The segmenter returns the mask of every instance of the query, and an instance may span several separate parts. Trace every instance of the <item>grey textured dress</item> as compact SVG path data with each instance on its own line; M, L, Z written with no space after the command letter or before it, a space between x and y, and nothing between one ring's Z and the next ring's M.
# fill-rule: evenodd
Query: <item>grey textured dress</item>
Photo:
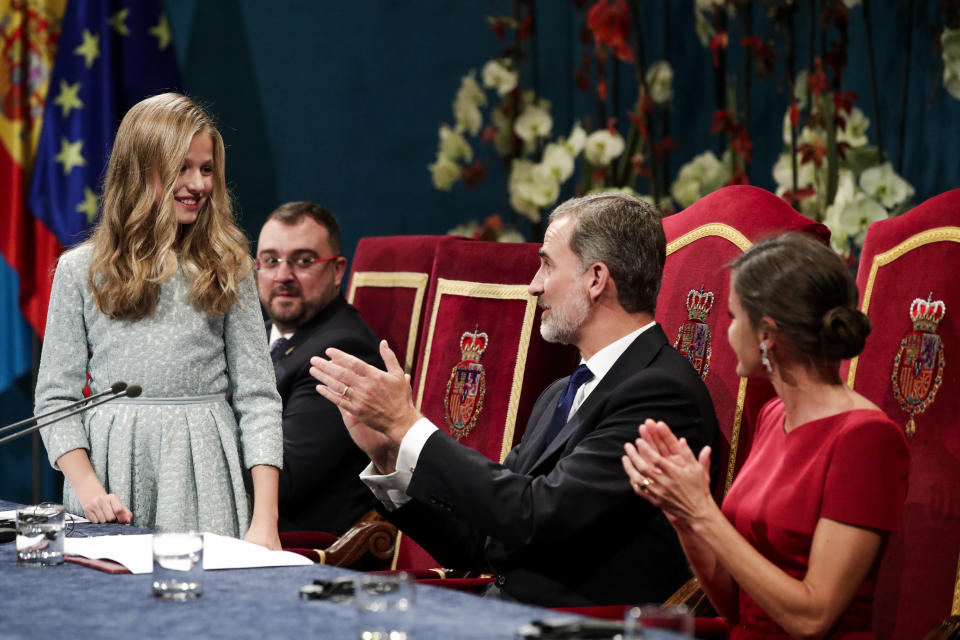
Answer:
M182 268L162 285L155 314L139 321L113 320L98 311L87 279L92 247L87 243L62 255L54 278L36 392L36 415L81 398L88 371L93 394L108 389L116 380L143 386L141 398L114 401L41 430L51 465L68 450L87 448L92 466L108 493L115 493L133 513L133 525L159 530L197 530L241 537L247 530L251 513L243 482L243 469L260 464L282 466L281 402L277 392L252 272L241 282L240 302L225 315L208 315L187 301L188 280ZM83 514L82 507L68 482L64 485L64 502L68 511ZM233 408L225 398L231 387Z

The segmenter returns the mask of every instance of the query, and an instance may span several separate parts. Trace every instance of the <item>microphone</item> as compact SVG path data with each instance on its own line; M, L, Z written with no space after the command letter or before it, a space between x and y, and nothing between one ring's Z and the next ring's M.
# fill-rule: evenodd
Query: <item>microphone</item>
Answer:
M37 423L22 430L0 438L0 445L23 436L60 421L66 418L86 411L121 397L135 398L142 394L142 389L138 384L128 385L123 382L117 382L112 385L110 390L89 397L41 415L1 428L0 432L4 432L19 426L33 422ZM40 419L62 411L66 411L83 403L89 403L73 410L58 416L44 423L39 423ZM110 396L95 403L90 401L104 396Z
M28 424L36 422L43 418L65 411L69 410L84 403L91 402L101 397L113 394L119 394L128 388L127 382L118 381L113 383L109 389L100 393L79 400L70 404L52 410L38 416L34 416L0 428L0 433L10 431ZM138 390L136 395L140 395ZM135 395L130 397L136 397Z

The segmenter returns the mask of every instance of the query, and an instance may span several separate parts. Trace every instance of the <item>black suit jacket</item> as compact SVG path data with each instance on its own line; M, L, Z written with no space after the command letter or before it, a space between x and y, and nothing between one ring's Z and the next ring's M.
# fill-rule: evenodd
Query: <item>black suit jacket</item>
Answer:
M374 505L370 493L357 476L369 462L368 458L351 440L338 409L315 391L317 381L309 375L309 359L316 355L324 356L326 348L335 347L380 368L384 366L379 355L378 339L357 312L342 296L338 296L310 321L296 330L283 354L274 361L278 390L283 402L284 465L280 475L279 494L279 527L281 531L318 530L340 535ZM268 332L272 323L267 322Z
M660 511L633 493L621 463L624 442L636 438L638 425L647 418L666 421L677 435L685 437L694 451L715 442L719 434L712 403L705 385L690 364L670 345L658 324L637 337L545 450L543 444L553 411L568 379L558 380L545 390L534 406L525 437L500 466L441 432L433 433L424 446L407 492L414 499L387 516L431 553L444 567L494 570L501 590L520 601L547 606L656 603L665 599L691 576L675 533Z

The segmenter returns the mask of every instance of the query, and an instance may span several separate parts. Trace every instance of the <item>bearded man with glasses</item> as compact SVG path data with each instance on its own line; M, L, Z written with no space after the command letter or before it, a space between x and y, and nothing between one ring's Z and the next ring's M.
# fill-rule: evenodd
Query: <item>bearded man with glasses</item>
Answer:
M279 531L320 530L340 535L373 506L371 495L357 476L369 460L350 438L337 407L315 392L316 381L309 375L310 357L323 354L328 347L338 348L382 369L377 337L341 293L341 284L348 262L340 253L340 228L337 219L326 207L310 202L291 202L278 207L268 218L259 235L256 258L259 299L269 318L266 325L278 389L283 403L284 458L279 487Z

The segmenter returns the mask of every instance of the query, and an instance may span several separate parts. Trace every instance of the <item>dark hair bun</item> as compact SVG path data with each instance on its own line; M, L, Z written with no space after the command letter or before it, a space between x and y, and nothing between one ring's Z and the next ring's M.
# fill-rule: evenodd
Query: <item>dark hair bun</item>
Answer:
M827 359L836 360L852 358L860 353L871 330L870 322L867 316L855 308L847 306L839 306L831 309L824 315L820 335L822 353Z

